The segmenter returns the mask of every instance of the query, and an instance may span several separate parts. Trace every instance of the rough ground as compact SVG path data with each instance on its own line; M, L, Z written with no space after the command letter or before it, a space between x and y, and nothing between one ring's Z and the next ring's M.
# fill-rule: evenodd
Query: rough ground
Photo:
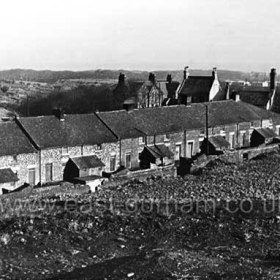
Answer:
M279 170L280 158L277 153L237 166L218 162L209 167L199 176L188 176L184 178L151 178L143 182L132 181L116 188L108 188L95 194L88 194L87 189L82 187L25 192L21 194L1 197L0 203L0 279L280 279L280 220L278 200L280 176ZM274 212L265 213L264 207L270 210L276 200ZM227 200L237 199L230 204L230 211L227 207ZM206 208L202 199L208 199Z

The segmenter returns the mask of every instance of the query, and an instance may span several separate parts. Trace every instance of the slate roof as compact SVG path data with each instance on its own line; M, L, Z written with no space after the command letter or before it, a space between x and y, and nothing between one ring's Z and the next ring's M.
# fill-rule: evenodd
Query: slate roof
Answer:
M212 136L208 138L209 142L216 148L221 149L228 148L230 147L230 143L221 136L219 135L215 136Z
M172 81L171 83L166 83L166 87L167 93L171 93L170 92L174 93L175 96L175 93L178 88L180 84L180 83L176 81Z
M0 156L11 155L15 155L27 153L35 153L36 151L28 139L24 134L22 131L14 121L9 121L5 122L0 122Z
M75 157L69 159L80 169L86 169L100 167L105 166L103 162L96 156L94 155L92 155L90 156Z
M67 146L70 147L82 145L89 145L105 143L117 142L117 138L99 119L95 114L78 114L76 115L66 115L63 121L54 116L27 117L23 118L19 118L19 122L40 148L50 148Z
M152 155L154 158L158 158L167 157L169 158L173 156L173 154L169 149L168 147L163 144L159 144L161 145L145 146L145 147Z
M190 130L194 128L199 128L204 126L201 122L200 116L193 115L193 110L189 110L185 105L178 105L176 106L170 106L150 108L140 109L127 112L133 119L137 128L141 131L148 135L157 135L175 132L178 132L186 130Z
M213 76L189 76L188 78L183 81L178 91L178 95L182 95L194 97L209 97L209 93L213 84L214 79Z
M280 115L241 101L237 102L231 100L202 103L194 103L188 106L180 105L152 108L138 109L130 111L128 113L134 121L135 127L147 135L159 135L167 133L178 132L186 130L191 130L205 128L206 124L206 104L208 107L208 126L211 127L230 124L266 119L273 119L280 118Z
M135 138L143 136L143 133L137 130L133 119L129 113L125 110L118 110L120 111L101 112L97 113L97 114L108 127L121 139L124 139Z
M192 115L196 115L199 119L199 114L205 128L205 110L206 112L205 105L208 105L208 123L209 127L214 127L214 126L231 124L235 123L248 122L259 120L268 119L279 119L280 115L266 110L242 101L236 102L232 100L225 100L227 101L222 101L202 103L191 104L192 111Z
M272 129L268 128L257 128L259 129L254 129L254 130L265 138L265 139L270 138L278 138L278 136Z
M178 100L177 99L165 98L162 103L162 106L166 106L177 105L178 104Z
M19 179L15 173L10 169L12 168L6 168L4 169L0 169L0 183L4 183L15 182L19 180Z
M278 113L280 113L280 89L278 86L276 89L275 95L271 109L271 111Z
M166 97L168 93L167 88L167 84L169 84L165 81L157 81L157 86L162 92L164 97Z
M259 107L266 108L266 106L268 102L271 97L271 93L269 88L267 87L256 87L258 88L252 87L245 87L245 88L239 91L238 92L240 96L240 100L244 102L246 102Z
M156 81L157 82L153 83L152 82L148 80L148 81L143 82L142 86L138 89L137 94L138 98L140 97L138 96L144 95L144 96L148 93L152 91L153 88L154 90L154 88L159 91L162 95L164 95L164 91L163 93L161 86L160 88L160 84Z
M128 105L132 105L137 104L137 98L133 96L134 97L130 97L126 99L124 99L126 100L122 103Z

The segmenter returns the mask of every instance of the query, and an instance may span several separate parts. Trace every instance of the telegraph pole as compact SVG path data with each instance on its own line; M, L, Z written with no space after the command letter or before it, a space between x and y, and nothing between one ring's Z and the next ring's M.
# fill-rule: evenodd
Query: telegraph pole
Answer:
M205 105L205 117L206 133L206 155L209 155L209 144L208 139L209 141L208 128L208 105Z

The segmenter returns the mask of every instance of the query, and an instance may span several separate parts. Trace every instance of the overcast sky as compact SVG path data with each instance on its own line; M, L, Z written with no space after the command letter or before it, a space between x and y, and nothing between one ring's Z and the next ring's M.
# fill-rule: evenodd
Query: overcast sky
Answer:
M192 68L209 69L215 66L221 69L251 70L268 72L270 67L280 67L280 8L280 0L140 0L8 0L1 2L1 16L0 69L23 68L63 70L83 70L104 68L117 69L137 69L141 70L180 69L187 65Z

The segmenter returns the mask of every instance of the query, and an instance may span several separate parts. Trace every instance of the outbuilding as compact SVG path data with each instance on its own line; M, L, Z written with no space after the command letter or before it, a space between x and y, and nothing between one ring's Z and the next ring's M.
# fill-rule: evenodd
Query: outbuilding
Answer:
M163 144L159 145L145 146L143 150L140 155L140 164L141 168L145 169L153 167L152 165L157 166L164 166L172 164L174 164L174 155L169 149L166 145Z
M251 145L251 147L256 147L256 146L272 144L273 143L279 141L279 137L272 129L268 128L257 128L259 129L254 129L251 135L250 141Z
M18 180L19 182L19 179L17 175L13 172L11 168L2 168L4 169L0 169L0 194L5 193L14 189L15 189L15 185Z
M74 183L79 183L91 186L91 191L95 191L96 187L102 183L104 179L102 176L102 169L105 165L97 156L93 155L92 156L88 156L76 157L70 158L66 164L64 171L64 180Z
M212 136L207 139L207 138L204 139L202 143L201 148L202 153L209 154L220 154L229 149L230 148L230 144L224 137L220 135L215 135L217 136ZM207 141L208 143L208 148L207 145Z

